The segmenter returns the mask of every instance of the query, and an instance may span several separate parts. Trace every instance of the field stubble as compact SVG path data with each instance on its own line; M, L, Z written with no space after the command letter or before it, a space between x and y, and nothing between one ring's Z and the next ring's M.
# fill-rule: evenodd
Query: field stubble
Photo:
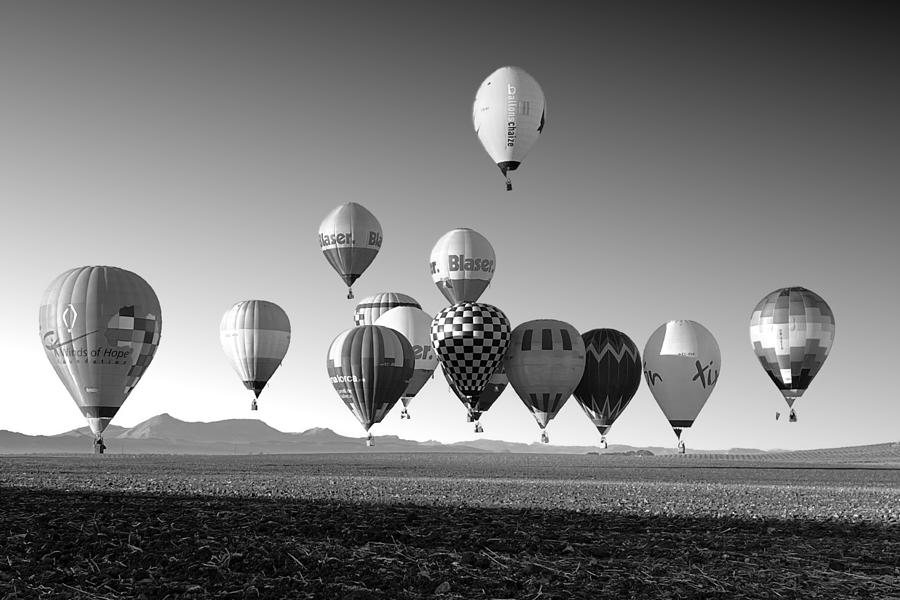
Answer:
M233 597L412 598L795 598L900 597L900 471L742 463L740 468L709 460L701 466L660 459L531 455L360 455L217 457L0 457L0 598L52 597L93 598Z

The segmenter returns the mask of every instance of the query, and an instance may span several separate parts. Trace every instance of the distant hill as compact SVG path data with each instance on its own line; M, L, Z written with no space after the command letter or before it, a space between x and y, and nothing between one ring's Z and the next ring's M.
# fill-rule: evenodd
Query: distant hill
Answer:
M162 413L130 428L110 426L104 434L109 453L148 454L278 454L382 452L466 452L499 453L628 455L668 455L672 460L768 461L822 463L861 463L900 464L900 443L803 451L771 451L743 448L719 451L692 451L687 455L677 455L672 448L611 445L607 450L596 446L560 446L536 443L530 444L484 439L448 444L432 441L418 442L391 435L377 436L374 447L367 448L363 439L342 436L327 428L315 428L299 433L282 432L256 419L233 419L214 422L186 422ZM53 436L30 436L0 429L0 454L86 454L92 451L92 434L86 426Z

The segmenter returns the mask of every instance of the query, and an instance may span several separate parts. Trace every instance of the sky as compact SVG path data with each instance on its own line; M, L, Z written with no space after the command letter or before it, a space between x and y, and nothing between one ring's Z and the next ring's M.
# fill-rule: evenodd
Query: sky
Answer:
M163 411L188 422L256 417L285 432L325 426L345 435L363 436L362 429L335 393L325 371L330 340L352 325L354 303L318 248L318 224L333 207L352 200L376 214L384 233L383 249L354 288L358 298L382 291L407 292L434 315L446 304L430 278L429 255L434 242L450 228L472 227L490 239L498 258L493 282L480 300L500 307L513 323L555 317L583 331L606 326L626 332L641 348L654 330L669 319L696 319L717 337L724 361L716 389L685 439L689 448L809 448L897 441L900 404L896 387L900 242L900 47L886 6L812 3L544 3L154 2L21 2L0 4L0 246L4 275L0 321L0 429L47 435L81 427L85 421L46 360L38 335L38 306L45 287L62 271L85 264L115 265L138 273L154 287L162 305L162 341L152 365L113 423L128 427ZM752 353L747 330L751 311L765 293L798 284L820 293L836 314L836 341L822 371L797 405L798 423L773 418L787 407ZM548 105L545 131L515 175L511 193L472 130L471 105L480 82L498 66L522 66L542 85ZM218 321L231 304L250 297L276 302L288 312L294 330L290 350L255 412L219 345ZM460 404L439 376L423 388L403 422L396 408L372 433L449 442L476 438ZM673 446L676 438L644 383L608 435L611 443ZM511 386L482 420L486 438L533 442L541 432ZM547 429L553 444L598 444L599 435L572 398Z

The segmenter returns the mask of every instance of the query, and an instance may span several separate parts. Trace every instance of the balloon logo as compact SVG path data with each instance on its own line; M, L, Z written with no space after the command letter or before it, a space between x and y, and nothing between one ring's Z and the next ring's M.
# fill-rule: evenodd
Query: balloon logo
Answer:
M327 362L328 375L337 393L367 432L367 445L374 445L369 429L384 418L405 391L414 372L414 356L412 346L404 336L390 328L377 325L365 325L345 330L334 339L328 351Z
M373 214L360 204L350 202L337 207L328 214L322 222L319 229L319 243L325 257L348 287L348 299L353 299L352 286L373 261L381 247L383 238L380 224Z
M763 368L783 396L790 409L790 421L797 421L793 403L803 395L825 362L834 340L835 328L834 315L827 303L815 293L803 287L789 287L777 290L767 295L759 302L751 315L750 324L750 337L754 352Z
M517 169L543 130L546 117L545 99L541 87L530 75L520 68L507 66L498 69L488 76L477 90L473 106L473 125L480 142L506 178L507 190L513 190L509 173Z
M652 394L678 437L680 450L684 453L684 446L681 440L682 430L692 426L716 385L721 368L721 356L717 342L710 332L699 323L688 320L675 320L663 324L651 336L644 348L644 375Z
M277 304L261 300L248 300L237 303L223 315L220 324L220 340L223 350L246 388L252 392L254 396L251 402L251 410L257 410L257 400L270 379L281 364L290 344L291 328L287 314Z
M464 302L476 302L488 286L494 274L496 259L493 248L486 238L474 230L463 228L452 230L441 237L432 249L430 260L432 279L445 298L453 304Z
M401 418L410 419L408 408L413 399L429 380L437 366L438 360L431 344L431 331L432 317L418 307L406 306L400 306L387 311L378 318L375 324L393 329L406 338L412 346L415 363L413 374L401 398L403 405Z
M102 453L104 449L102 434L148 368L158 347L162 325L160 304L154 291L140 276L120 268L104 266L86 266L66 271L53 280L43 295L39 315L39 330L48 360L80 409L95 436L95 451Z

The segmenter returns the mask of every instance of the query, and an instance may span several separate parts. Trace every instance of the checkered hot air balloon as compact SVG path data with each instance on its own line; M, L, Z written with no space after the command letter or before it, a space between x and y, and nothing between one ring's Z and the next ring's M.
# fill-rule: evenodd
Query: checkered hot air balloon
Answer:
M366 325L345 330L334 339L328 351L327 362L328 375L337 393L367 432L367 444L371 446L374 441L368 430L375 424L380 422L403 394L413 374L415 361L412 347L405 337L393 329L377 325Z
M400 307L410 307L421 309L420 304L413 298L405 294L394 292L382 292L365 298L356 304L354 315L354 322L355 326L376 324L377 319L392 309Z
M509 349L504 359L504 365L511 384L523 402L532 413L541 430L541 442L549 443L545 428L562 408L582 378L585 362L585 347L579 332L570 324L556 320L542 319L522 323L513 330Z
M66 271L53 280L43 295L39 315L39 328L42 342L49 361L81 411L95 436L95 451L101 453L105 447L102 434L119 409L130 395L152 361L159 343L162 323L160 306L156 294L146 281L134 273L120 268L105 266L85 266Z
M689 320L674 320L661 325L650 337L644 348L644 375L652 394L675 432L679 442L679 447L683 453L682 430L692 426L716 385L721 369L721 356L718 344L712 334L702 324Z
M475 433L481 433L484 431L480 422L480 418L482 414L490 409L506 388L509 382L503 363L501 362L497 369L490 377L487 384L474 405L470 407L469 400L457 390L453 381L445 368L441 369L448 384L451 390L468 410L468 421L475 423Z
M319 229L319 243L325 257L348 287L348 299L353 299L352 286L373 261L382 244L382 228L373 214L360 204L353 202L349 202L337 207L328 214L322 222Z
M291 330L289 318L283 309L275 303L262 300L248 300L237 303L223 315L220 324L220 341L224 352L246 388L252 392L254 396L251 402L251 410L257 410L257 400L270 379L281 365L290 343Z
M434 319L431 328L432 343L439 359L457 395L471 411L477 411L479 399L490 379L500 365L509 345L510 337L510 324L504 313L492 305L469 302L463 302L443 309Z
M546 118L546 108L544 95L539 83L521 68L506 66L498 69L489 75L477 90L473 106L473 124L477 135L483 146L506 178L507 191L512 189L509 173L517 169L534 143L543 131Z
M391 328L405 337L412 346L415 361L413 374L401 398L403 405L401 418L410 419L408 408L413 399L432 376L438 361L431 342L431 329L432 317L416 306L399 306L386 312L379 317L375 324Z
M797 421L793 405L804 393L825 362L834 340L835 328L834 315L827 303L817 294L803 287L787 287L775 291L767 295L759 302L751 315L750 324L750 337L753 349L763 368L782 394L790 409L790 421Z
M601 441L606 448L606 435L615 421L629 403L639 387L642 371L640 354L636 345L627 335L614 329L594 329L582 334L586 356L584 373L574 392L574 396L588 417L601 434Z

